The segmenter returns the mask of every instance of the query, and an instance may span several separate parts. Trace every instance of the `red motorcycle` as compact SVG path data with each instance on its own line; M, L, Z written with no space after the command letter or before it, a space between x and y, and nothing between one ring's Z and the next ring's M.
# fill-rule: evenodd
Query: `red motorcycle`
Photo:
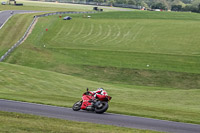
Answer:
M80 109L90 111L95 111L95 112L100 114L105 112L108 108L108 101L110 101L112 97L108 96L104 97L105 98L99 97L98 97L95 99L93 95L90 93L89 92L87 87L87 92L83 93L82 98L83 99L79 101L74 104L72 108L75 111L79 111Z

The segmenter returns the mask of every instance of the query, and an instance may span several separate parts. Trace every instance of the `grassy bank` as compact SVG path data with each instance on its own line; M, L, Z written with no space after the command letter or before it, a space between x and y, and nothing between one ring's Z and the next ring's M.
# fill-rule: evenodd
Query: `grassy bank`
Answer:
M0 70L1 74L0 79L0 98L31 102L47 104L62 106L67 107L72 107L73 103L80 99L83 92L85 92L87 87L93 90L99 87L104 87L107 91L113 98L110 104L109 112L132 115L171 120L185 122L200 123L200 119L199 96L200 90L196 89L184 90L186 89L175 89L169 88L137 86L122 85L116 85L106 84L101 82L97 82L86 80L72 76L36 69L16 65L12 65L4 63L0 63Z
M33 18L34 15L26 14L17 14L10 18L9 20L0 31L0 57L12 47L24 34L31 22L32 22Z
M190 89L197 89L200 85L200 73L199 69L200 65L199 50L199 21L200 16L196 14L182 13L183 14L148 12L117 12L108 13L93 14L91 19L83 18L83 15L72 15L73 19L72 21L64 21L57 16L55 16L40 18L33 32L26 42L7 59L7 62L27 66L73 75L90 80L106 82L106 83L151 86ZM48 27L48 32L44 30Z
M0 128L0 132L13 133L13 132L18 133L50 133L48 132L55 133L57 132L62 133L70 132L83 133L90 133L94 132L99 133L116 133L114 132L123 133L125 132L130 133L158 133L158 132L146 130L141 130L112 126L96 124L89 123L83 122L78 122L63 120L51 118L42 117L31 115L15 113L1 112L0 113L0 124L1 122Z

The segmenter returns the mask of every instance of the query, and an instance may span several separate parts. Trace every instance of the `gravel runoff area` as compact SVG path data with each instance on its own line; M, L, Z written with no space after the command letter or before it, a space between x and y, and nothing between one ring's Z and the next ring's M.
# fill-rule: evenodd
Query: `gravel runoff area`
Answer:
M101 124L114 125L124 127L134 128L141 129L146 129L165 132L184 133L199 133L200 129L200 125L196 124L192 124L176 122L168 121L164 120L160 120L148 118L138 117L125 115L113 114L111 113L97 114L93 112L83 111L73 111L73 110L69 108L53 106L38 104L23 102L22 102L0 99L0 111L15 112L43 116L47 117L63 119L76 121L80 121L96 123Z
M1 11L0 14L0 30L9 19L11 17L15 14L31 13L43 12L45 11L33 11L19 10L8 10L4 11Z

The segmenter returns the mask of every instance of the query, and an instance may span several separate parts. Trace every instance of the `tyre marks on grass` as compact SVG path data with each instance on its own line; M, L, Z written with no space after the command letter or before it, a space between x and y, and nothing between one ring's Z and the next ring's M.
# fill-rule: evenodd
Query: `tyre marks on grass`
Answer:
M98 34L95 36L87 39L83 42L92 42L93 44L93 40L95 40L99 38L102 34L103 29L102 31L102 25L100 24L98 28L99 30L98 29Z
M90 26L90 30L87 35L80 37L74 40L74 44L75 43L79 40L82 40L90 36L92 33L94 29L94 24L91 24Z
M98 45L98 43L108 38L110 35L112 31L111 26L109 25L107 25L108 29L108 31L106 35L107 36L105 36L101 39L94 42L94 45Z
M82 37L83 39L86 38L90 37L92 34L94 30L94 24L91 25L91 30L90 31L87 35Z
M65 29L66 30L64 26L63 25L57 34L56 32L56 35L50 40L58 42L56 41L59 37L60 34L61 36L62 31L63 33Z
M62 39L64 34L64 37L69 38L70 37L71 39L71 33L73 33L73 31L77 28L73 28L76 27L74 26L78 24L75 22L72 23L68 23L68 25L67 26L63 25L61 29L59 30L59 34L55 35L58 37L54 37L57 39L52 39L53 42L60 44L65 44L66 42L67 41ZM59 36L62 32L62 34L59 38ZM66 30L66 27L70 27L68 28Z
M133 33L133 37L132 35L131 38L126 40L125 46L132 45L135 40L136 40L138 36L141 32L143 30L144 26L142 26L138 29L140 30L136 30L138 31L134 34Z
M124 34L123 33L123 37L115 44L119 45L123 42L127 42L128 39L132 33L134 28L138 25L137 24L136 22L135 25L131 26L131 28L128 27L129 30ZM125 28L126 28L126 27L125 26Z
M113 35L115 36L111 39L105 42L105 44L109 45L110 44L112 45L115 44L117 43L111 43L114 42L116 39L117 41L121 34L121 29L119 25L117 25L117 28L116 35Z
M140 28L133 37L132 41L133 40L134 41L141 32L143 30L143 26L141 27Z
M85 23L83 23L81 27L81 29L78 34L75 35L74 38L77 38L81 35L84 30L85 26ZM76 40L77 39L74 39L72 42L74 43Z
M65 44L66 42L66 40L61 39L64 37L68 39L73 39L71 38L76 35L72 35L73 32L74 34L77 27L75 26L77 25L76 21L72 23L68 23L68 25L63 25L62 27L56 35L55 39L52 39L53 42L60 44ZM58 36L61 35L60 37ZM81 27L83 27L82 25Z
M76 24L77 23L73 23L71 29L70 28L69 32L67 32L66 36L70 35L74 29L74 28Z

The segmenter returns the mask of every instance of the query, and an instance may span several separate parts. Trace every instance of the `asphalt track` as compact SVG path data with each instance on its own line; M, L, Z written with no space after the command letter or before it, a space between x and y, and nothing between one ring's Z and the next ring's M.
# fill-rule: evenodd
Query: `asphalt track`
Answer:
M5 23L6 23L9 18L15 14L30 13L45 12L43 11L33 11L19 10L8 10L4 11L1 11L0 14L0 30L2 28ZM14 13L11 13L12 12Z
M100 124L113 125L117 126L133 128L142 129L146 129L165 132L180 133L200 133L200 125L175 122L169 121L152 119L148 118L139 117L123 115L113 114L110 113L98 114L92 112L84 111L73 111L72 109L68 108L53 106L38 104L15 101L7 100L0 99L0 111L15 112L43 116L47 117L63 119L67 120L80 121L96 123Z

